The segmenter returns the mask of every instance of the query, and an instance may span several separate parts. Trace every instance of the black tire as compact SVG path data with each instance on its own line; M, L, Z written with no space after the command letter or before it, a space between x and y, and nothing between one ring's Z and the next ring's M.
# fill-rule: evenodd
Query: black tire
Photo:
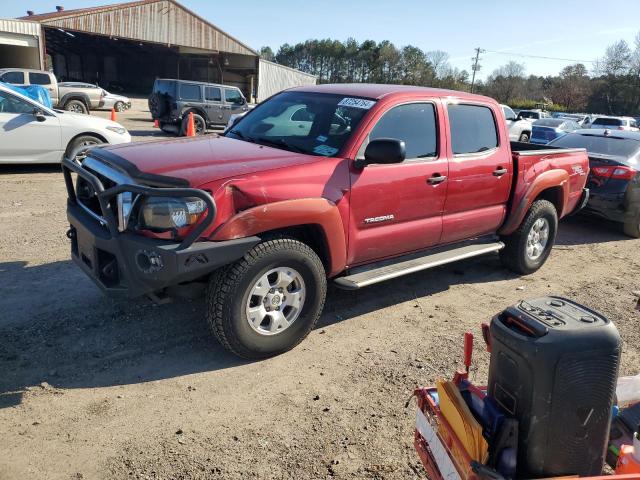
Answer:
M154 119L162 116L165 112L166 108L166 102L164 96L157 93L152 93L149 98L148 103L149 109Z
M89 111L86 105L82 101L78 100L70 100L65 103L64 110L75 113L88 114Z
M194 124L196 136L204 135L206 132L206 123L204 118L200 115L194 112L193 114L194 120ZM186 136L189 115L187 112L183 117L180 130L180 136Z
M528 132L522 132L519 138L519 142L525 143L529 143L530 139L530 136Z
M65 157L71 159L79 159L84 158L85 154L84 153L87 149L93 146L102 144L104 143L101 139L91 135L84 135L77 137L70 142L65 152Z
M176 125L171 123L159 122L159 129L165 133L170 134L177 135L179 132L180 127Z
M123 112L126 109L125 106L124 102L119 101L115 103L114 106L115 111L119 112Z
M625 222L623 226L624 233L629 236L633 238L640 238L640 214L635 219Z
M325 302L327 285L326 274L321 260L309 246L297 240L286 237L276 237L262 242L246 253L242 259L214 273L209 282L207 293L207 321L215 336L226 349L239 356L248 359L261 359L281 354L293 348L303 340L314 327L322 311ZM294 269L304 280L303 301L298 317L280 332L276 332L269 335L259 333L250 323L246 312L252 290L261 277L276 268ZM267 300L264 305L271 305Z
M500 258L504 266L513 271L520 274L530 274L538 270L546 261L551 252L556 238L558 223L558 216L555 206L550 202L546 200L537 200L532 205L519 228L512 234L508 236L504 236L502 240L505 244L505 248L500 251ZM527 252L528 239L530 233L539 219L545 219L548 226L548 231L546 244L540 255L533 259Z

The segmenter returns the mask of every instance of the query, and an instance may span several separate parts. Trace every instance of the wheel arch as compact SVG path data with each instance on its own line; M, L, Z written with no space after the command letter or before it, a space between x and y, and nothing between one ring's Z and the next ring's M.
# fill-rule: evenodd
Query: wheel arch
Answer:
M569 197L569 175L567 171L560 169L553 169L542 173L531 183L524 193L520 196L520 200L515 202L512 206L509 212L509 217L498 233L502 235L507 235L512 233L517 229L524 219L531 206L536 200L543 199L550 201L557 210L558 218L562 218L566 213L566 208Z
M69 101L73 100L77 100L82 102L89 111L90 109L91 103L88 95L81 93L67 93L58 102L63 109Z
M293 236L306 243L318 254L325 266L329 277L334 276L343 271L346 265L346 237L341 215L336 205L323 198L309 198L276 202L251 208L238 213L222 225L210 238L215 241L230 240L255 235L259 237L279 233Z
M70 139L69 139L67 143L64 151L64 155L66 156L72 143L77 139L83 136L91 136L96 138L107 144L109 143L105 137L95 132L83 132L78 134L77 134Z

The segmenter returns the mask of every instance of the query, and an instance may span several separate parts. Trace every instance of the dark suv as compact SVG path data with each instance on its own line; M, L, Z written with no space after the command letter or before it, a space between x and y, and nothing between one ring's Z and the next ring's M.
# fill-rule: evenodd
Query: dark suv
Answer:
M241 91L236 87L192 81L169 79L155 79L153 90L148 101L153 120L158 120L160 128L164 131L184 135L187 128L188 114L193 111L196 134L200 135L205 133L207 127L225 127L231 115L242 113L248 110L247 102Z

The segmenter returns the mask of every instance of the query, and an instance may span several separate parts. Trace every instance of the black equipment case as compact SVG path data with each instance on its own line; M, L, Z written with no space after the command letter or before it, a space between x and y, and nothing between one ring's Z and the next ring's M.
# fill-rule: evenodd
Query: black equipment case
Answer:
M614 325L602 315L566 299L558 297L547 297L522 302L507 309L493 318L490 327L491 354L488 393L508 415L514 416L519 422L517 476L523 478L547 477L578 474L582 476L601 475L606 451L620 356L620 337Z

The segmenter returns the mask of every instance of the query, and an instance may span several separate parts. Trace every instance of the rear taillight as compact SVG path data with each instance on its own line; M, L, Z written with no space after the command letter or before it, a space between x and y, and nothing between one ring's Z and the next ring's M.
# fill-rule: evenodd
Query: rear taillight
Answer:
M615 179L624 180L631 180L635 177L638 172L634 169L630 167L622 166L599 166L591 168L591 172L594 176L598 177Z

